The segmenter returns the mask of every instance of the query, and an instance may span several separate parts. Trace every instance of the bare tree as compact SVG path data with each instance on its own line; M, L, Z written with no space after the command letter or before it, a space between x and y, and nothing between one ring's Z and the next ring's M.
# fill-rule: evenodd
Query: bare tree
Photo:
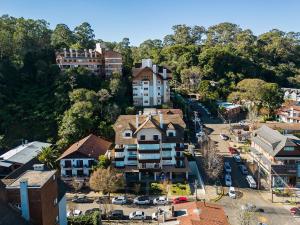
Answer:
M221 173L223 169L223 158L222 156L218 154L215 143L210 139L207 139L209 140L205 143L204 144L202 148L202 153L204 160L204 164L206 171L207 174L210 179L214 179L218 178Z
M110 197L110 193L114 192L119 189L123 188L125 184L125 182L123 174L117 173L114 169L110 168L105 169L103 168L99 168L93 172L90 178L90 179L89 183L91 188L95 191L99 191L103 193L107 193Z

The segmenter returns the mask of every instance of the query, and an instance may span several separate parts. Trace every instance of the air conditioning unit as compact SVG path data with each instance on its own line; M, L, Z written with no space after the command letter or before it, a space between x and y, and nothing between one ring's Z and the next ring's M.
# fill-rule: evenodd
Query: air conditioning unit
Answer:
M37 171L43 171L44 169L44 164L34 164L33 167L34 170Z

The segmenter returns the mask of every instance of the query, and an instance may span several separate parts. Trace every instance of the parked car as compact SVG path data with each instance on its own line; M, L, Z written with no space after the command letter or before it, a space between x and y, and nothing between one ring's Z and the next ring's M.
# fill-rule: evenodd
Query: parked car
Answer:
M248 175L249 173L246 166L242 164L238 166L240 170L243 175Z
M232 170L231 169L230 163L226 161L225 163L224 161L224 168L226 173L231 173Z
M93 209L89 209L85 211L85 215L93 214L94 212L98 212L101 210L98 208L91 208Z
M82 212L83 211L76 209L72 211L68 211L67 213L67 217L70 217L74 216L74 217L78 216L82 214Z
M161 196L159 197L154 199L153 202L154 205L164 205L168 204L168 198L164 197L166 196Z
M95 203L100 204L105 203L109 203L110 201L110 197L107 195L102 195L104 196L100 196L96 201L95 199Z
M146 218L146 216L144 212L142 211L135 211L129 214L129 219L132 220L145 220Z
M166 213L166 211L162 210L164 209L158 208L158 210L156 212L152 213L152 217L151 215L152 219L153 220L158 220L158 217Z
M72 202L79 203L91 203L94 201L86 196L74 196L74 199L73 197Z
M228 194L229 192L229 197L235 199L236 198L236 194L235 189L234 187L230 186L229 190Z
M227 186L231 186L232 185L232 181L231 176L230 174L226 174L225 177L225 185Z
M257 185L254 179L251 175L247 175L246 178L246 179L248 183L250 188L255 188L253 189L257 188Z
M107 215L107 218L113 220L121 220L125 218L124 215L123 210L112 210L114 211L110 211Z
M136 197L133 202L135 204L141 205L145 205L150 204L150 198L147 196L138 196L140 197Z
M290 213L294 216L297 216L295 215L300 216L300 207L294 207L290 209Z
M241 163L241 157L238 155L234 155L233 157L235 161L235 162L240 163Z
M173 204L178 204L188 202L188 201L187 197L182 196L180 197L174 198L173 200Z
M127 200L125 196L117 196L116 198L115 196L112 200L112 204L122 204L120 205L125 204L126 204Z
M229 137L226 135L221 133L220 136L221 139L227 141L225 140L229 140Z
M241 209L245 211L249 211L254 212L256 208L256 206L254 204L250 203L246 203L246 204L241 206Z
M237 149L232 147L229 147L228 149L229 151L232 155L237 154L238 156L239 153Z

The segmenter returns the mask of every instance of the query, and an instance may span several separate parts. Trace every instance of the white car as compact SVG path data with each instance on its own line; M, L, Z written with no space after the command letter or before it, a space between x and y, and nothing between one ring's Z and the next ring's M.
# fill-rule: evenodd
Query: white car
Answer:
M83 211L76 209L72 211L68 211L67 213L67 217L70 217L74 216L74 217L78 216L82 214L82 212Z
M145 220L146 218L146 216L144 212L142 211L135 211L129 214L129 219L132 220Z
M166 196L163 196L156 198L153 200L153 204L156 205L164 205L168 204L168 198L164 197Z
M236 195L235 188L231 186L229 189L229 197L235 199L236 197Z
M233 157L234 159L237 163L241 163L241 157L238 155L234 155Z
M230 173L231 173L232 170L231 169L230 163L228 162L224 162L224 166L225 172Z
M229 140L229 137L226 135L221 133L220 136L221 139L224 140Z
M158 210L156 212L152 213L152 220L158 220L158 217L163 215L166 214L166 211L162 210L164 209L158 208Z
M112 204L122 204L120 205L125 204L126 204L127 201L125 196L116 196L118 197L114 197L112 200Z
M133 202L135 204L141 205L145 205L150 204L150 198L147 196L138 196L140 197L136 197Z
M231 176L230 174L226 174L225 177L225 185L227 186L231 186L232 185L232 181Z

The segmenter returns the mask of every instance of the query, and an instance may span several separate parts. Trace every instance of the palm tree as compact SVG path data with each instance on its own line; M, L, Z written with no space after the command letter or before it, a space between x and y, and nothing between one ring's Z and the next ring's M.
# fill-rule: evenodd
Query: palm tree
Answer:
M42 148L42 150L39 154L37 159L46 165L50 168L52 169L57 168L58 165L56 160L57 160L60 154L58 150L55 147L50 146Z

